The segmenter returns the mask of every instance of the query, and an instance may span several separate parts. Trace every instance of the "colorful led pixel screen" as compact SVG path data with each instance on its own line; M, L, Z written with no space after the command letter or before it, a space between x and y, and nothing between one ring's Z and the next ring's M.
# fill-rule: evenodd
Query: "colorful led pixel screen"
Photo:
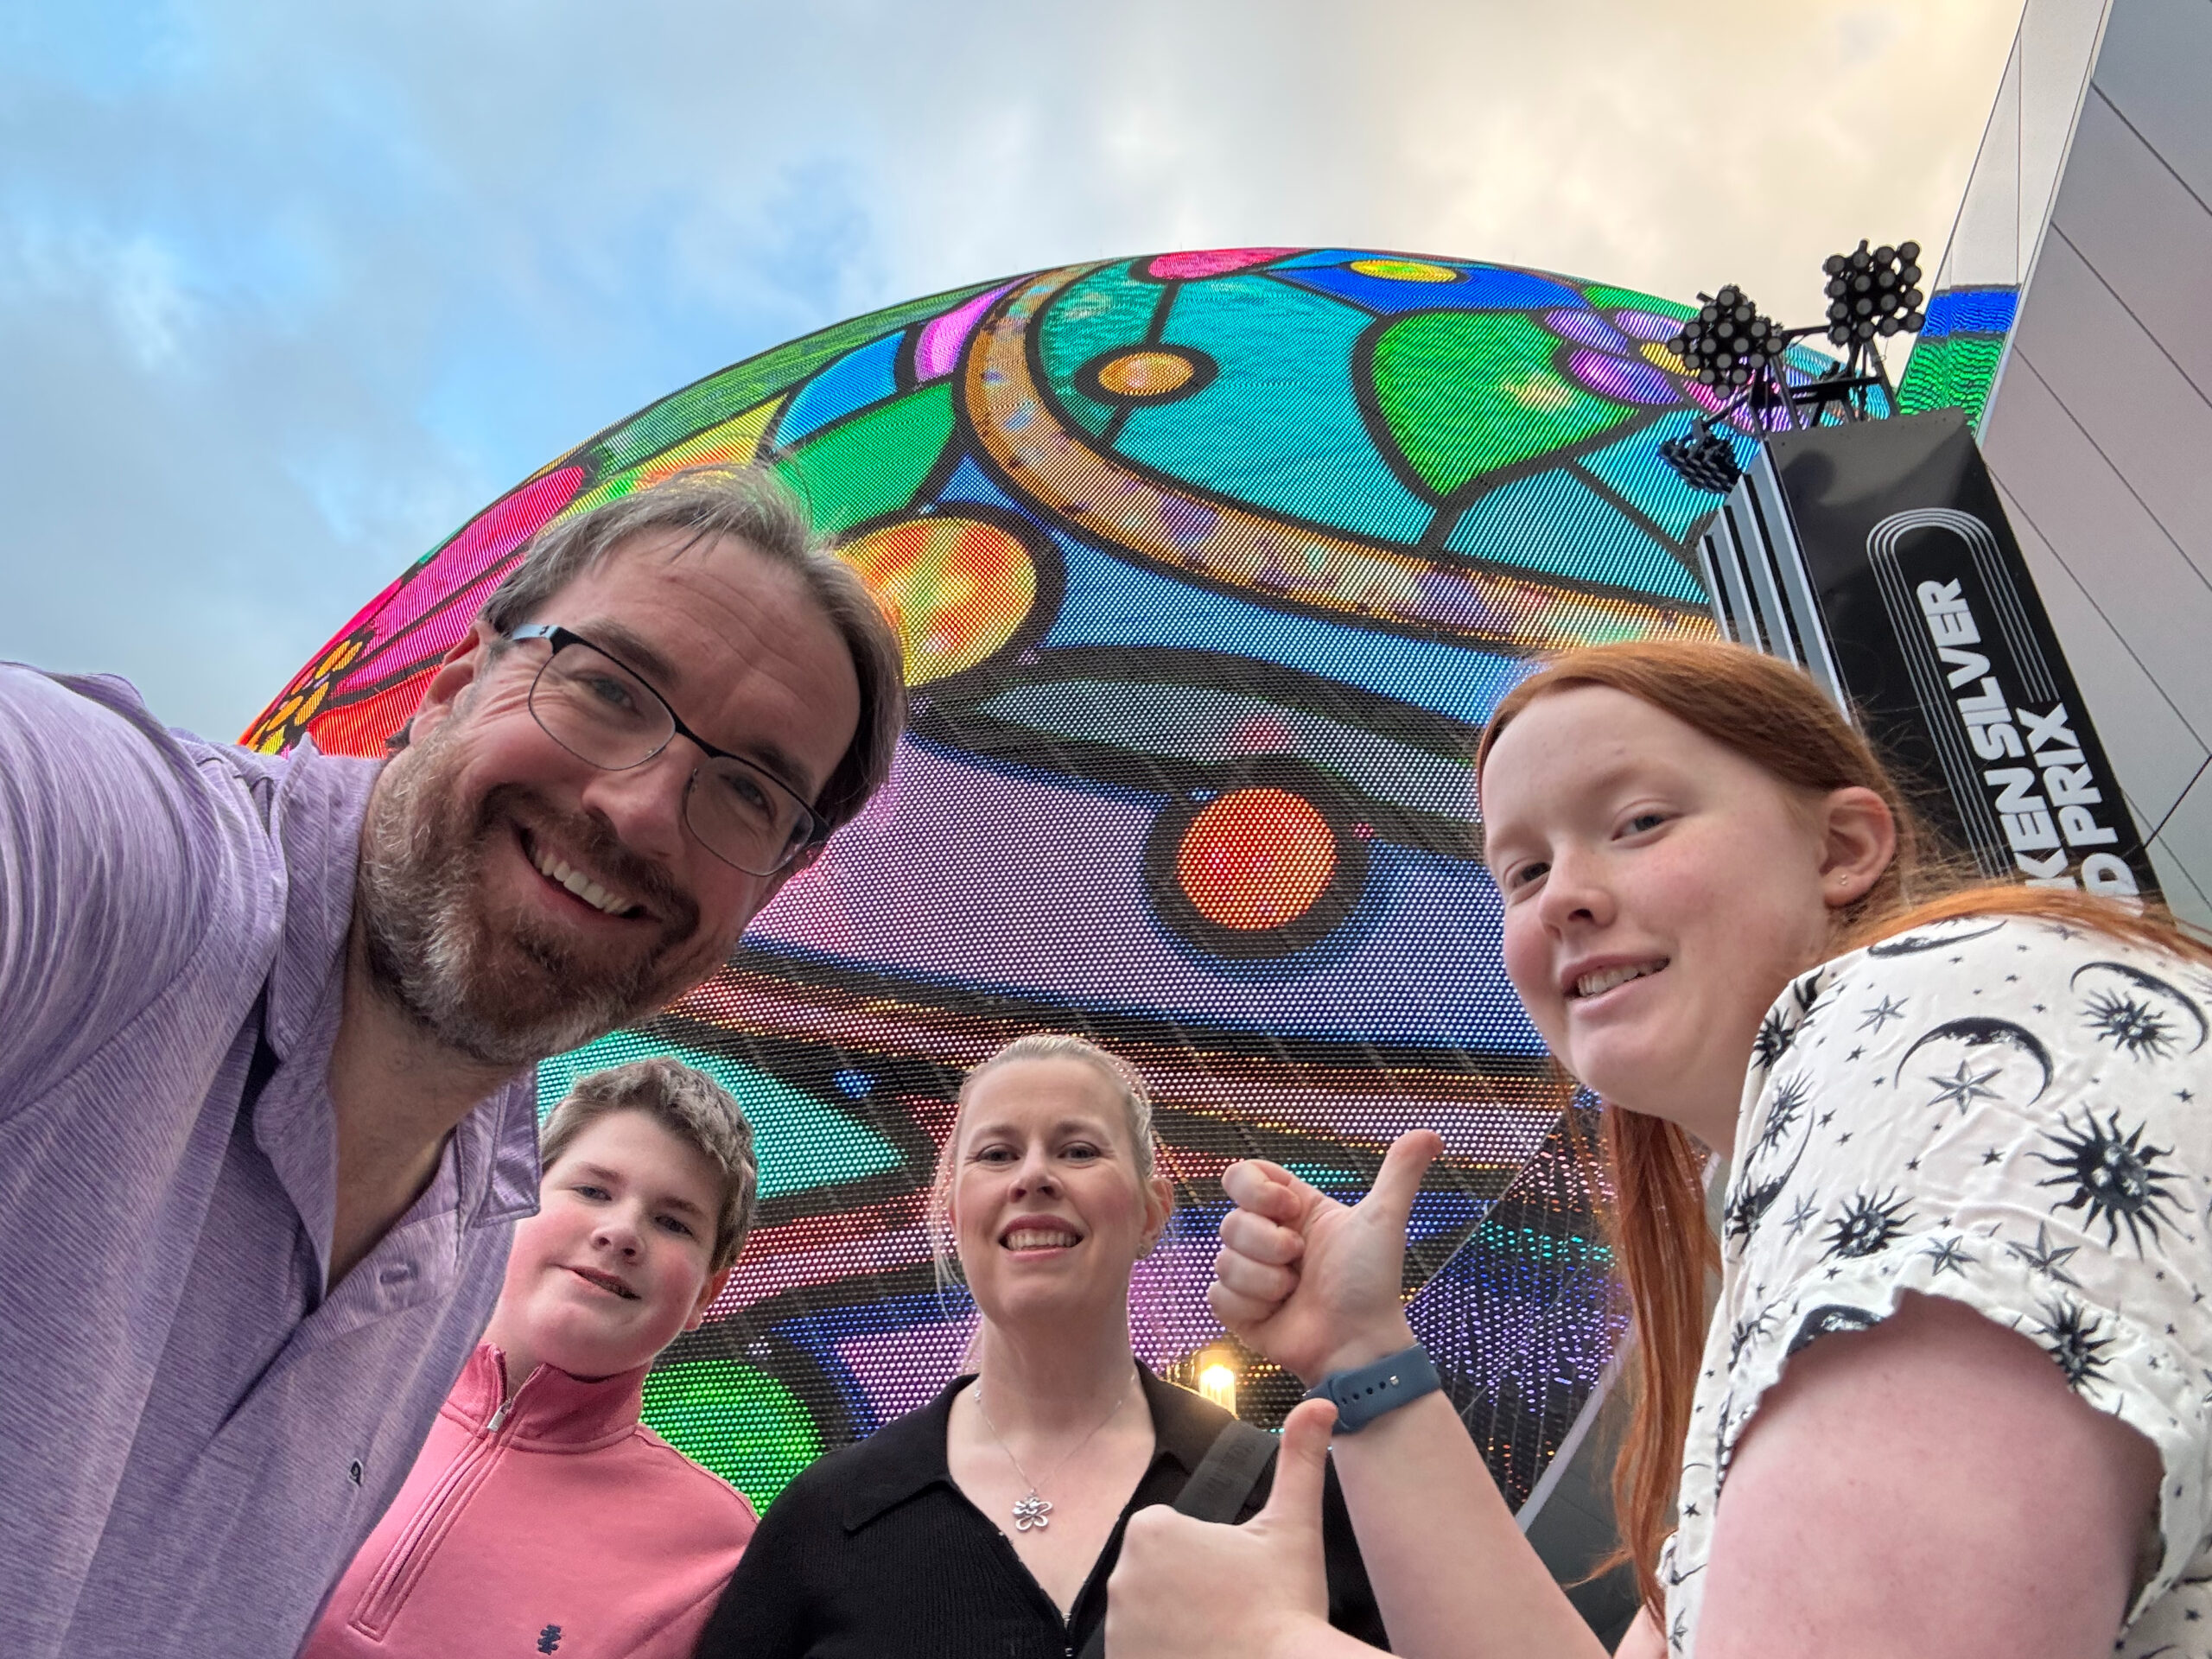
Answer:
M2019 290L2009 285L1951 288L1934 294L1926 308L1926 323L1916 340L1898 390L1898 412L1912 415L1940 408L1958 408L1966 413L1970 426L1977 426L1986 405L2018 311Z
M760 1137L762 1219L708 1324L672 1347L648 1383L648 1419L674 1442L765 1501L812 1458L927 1400L954 1371L974 1325L963 1293L938 1285L925 1231L924 1198L961 1070L1012 1036L1040 1027L1085 1033L1131 1059L1149 1078L1183 1208L1160 1249L1138 1266L1131 1325L1141 1357L1181 1381L1226 1363L1247 1418L1276 1421L1296 1387L1225 1338L1204 1305L1228 1160L1262 1154L1351 1198L1400 1131L1433 1125L1449 1144L1415 1214L1407 1285L1415 1319L1510 1497L1528 1495L1607 1363L1620 1317L1540 1042L1505 982L1468 760L1481 721L1541 651L1584 641L1714 632L1683 537L1716 503L1668 471L1656 451L1712 402L1665 347L1685 308L1626 290L1481 263L1345 250L1245 249L1089 262L943 294L840 324L716 373L606 430L498 500L373 600L269 707L245 741L373 755L412 709L431 667L541 526L703 462L774 465L898 620L909 650L913 715L889 786L758 921L737 961L662 1016L541 1068L548 1105L579 1071L647 1052L673 1053L716 1076L747 1103Z

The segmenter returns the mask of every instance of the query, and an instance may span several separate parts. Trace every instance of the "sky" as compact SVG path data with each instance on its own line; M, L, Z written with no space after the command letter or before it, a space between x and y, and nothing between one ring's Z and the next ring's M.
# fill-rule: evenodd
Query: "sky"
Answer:
M2018 22L2018 0L1610 0L1122 1L879 0L0 0L0 656L55 670L123 673L171 723L230 738L376 590L508 486L606 425L707 372L841 318L958 284L1071 260L1195 246L1338 245L1475 257L1560 271L1683 299L1732 280L1785 322L1817 320L1822 257L1867 238L1943 244Z

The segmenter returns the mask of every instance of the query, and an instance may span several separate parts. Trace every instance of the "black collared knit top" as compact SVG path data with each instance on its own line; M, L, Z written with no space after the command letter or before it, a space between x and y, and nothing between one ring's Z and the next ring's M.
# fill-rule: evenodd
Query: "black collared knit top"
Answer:
M764 1516L696 1651L707 1659L1074 1659L1106 1614L1107 1588L1129 1514L1144 1506L1173 1503L1230 1416L1217 1406L1140 1370L1155 1432L1155 1452L1066 1618L1027 1570L1001 1529L975 1508L950 1478L945 1446L952 1399L973 1377L957 1377L929 1405L888 1423L867 1440L826 1455L798 1477ZM1332 1469L1324 1496L1324 1535L1332 1624L1374 1646L1388 1645ZM1263 1505L1273 1472L1269 1467L1237 1518L1245 1519Z

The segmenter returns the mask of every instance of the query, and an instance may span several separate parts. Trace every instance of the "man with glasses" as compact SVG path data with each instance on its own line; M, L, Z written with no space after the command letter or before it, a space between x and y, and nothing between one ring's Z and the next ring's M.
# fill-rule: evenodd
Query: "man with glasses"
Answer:
M664 1007L726 960L748 920L863 804L887 772L903 706L898 640L850 569L814 544L802 511L761 474L693 473L566 520L542 534L432 677L404 740L382 764L298 753L280 760L162 731L125 684L0 666L0 1601L10 1655L289 1656L397 1485L497 1298L512 1223L536 1205L535 1062Z

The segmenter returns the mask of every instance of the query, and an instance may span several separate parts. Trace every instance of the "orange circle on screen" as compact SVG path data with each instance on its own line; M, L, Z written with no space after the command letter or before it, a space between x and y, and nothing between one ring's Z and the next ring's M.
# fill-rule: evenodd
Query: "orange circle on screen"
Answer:
M1177 880L1192 908L1207 921L1227 930L1258 931L1281 927L1304 915L1327 890L1338 870L1336 836L1320 811L1296 793L1272 787L1253 787L1226 792L1202 808L1186 828L1176 856Z
M869 531L844 546L839 555L859 572L870 591L899 627L905 648L907 684L917 688L973 667L997 653L1016 633L1035 603L1038 579L1032 556L1017 537L994 524L949 512L898 520Z
M1140 351L1123 354L1103 364L1097 371L1099 383L1108 392L1137 400L1164 396L1183 389L1198 372L1189 359L1174 352Z

